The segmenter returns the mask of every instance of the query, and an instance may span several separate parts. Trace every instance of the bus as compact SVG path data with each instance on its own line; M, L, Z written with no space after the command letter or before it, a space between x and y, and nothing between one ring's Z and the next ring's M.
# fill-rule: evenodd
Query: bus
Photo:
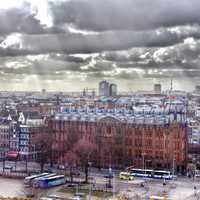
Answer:
M48 175L50 173L44 173L40 174L36 174L26 177L25 176L24 183L26 186L30 186L32 183L34 179Z
M130 172L132 176L137 177L150 178L155 179L159 179L172 180L173 178L173 176L170 171L153 170L148 169L131 169Z
M64 175L55 175L57 176L47 177L48 178L44 177L38 180L37 185L40 188L48 188L61 185L65 184L66 180Z
M128 172L120 172L119 177L121 180L133 180L133 176Z
M33 181L32 185L35 187L38 187L38 181L44 178L47 178L52 177L58 175L55 173L50 173L52 174L48 174L44 176L35 178Z

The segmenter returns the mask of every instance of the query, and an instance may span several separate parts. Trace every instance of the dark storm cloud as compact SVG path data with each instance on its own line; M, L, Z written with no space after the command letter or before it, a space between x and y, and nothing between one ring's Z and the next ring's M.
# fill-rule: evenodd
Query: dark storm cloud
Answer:
M165 78L182 76L195 77L199 75L198 68L199 70L200 56L200 41L192 38L187 38L183 43L172 46L162 47L153 47L133 48L128 50L118 51L107 51L100 54L92 55L85 57L65 54L51 53L45 58L37 59L36 61L28 60L22 61L23 55L18 61L19 56L15 58L9 57L4 57L0 70L2 72L8 74L18 74L35 75L48 77L52 76L54 80L54 76L59 77L62 72L64 74L70 72L77 73L81 76L94 77L101 78L105 77L130 80L134 77L140 77L141 73L133 70L136 69L141 69L145 72L141 74L145 78L157 78L161 77ZM20 67L10 68L4 67L6 62L10 60L12 58L12 62L16 61L16 67L18 62ZM149 69L158 69L154 72L148 72ZM124 70L121 72L117 72L118 69Z
M36 19L31 13L26 10L25 10L18 8L9 8L11 9L2 10L1 8L0 13L0 25L1 23L0 30L0 34L4 35L9 34L15 32L25 33L32 34L40 34L44 32L44 30L39 20Z
M83 0L74 0L72 1L61 1L63 2L55 1L50 3L50 6L54 21L55 24L66 24L64 23L72 24L76 27L83 30L105 31L106 30L131 30L152 29L163 26L173 26L189 24L200 24L200 14L199 10L200 6L200 0L183 0L179 1L169 0L155 0L151 1L147 0Z
M148 73L148 71L144 71L142 75L139 72L135 71L124 71L114 74L106 74L102 72L98 72L88 73L88 78L98 78L103 79L103 78L119 80L131 80L144 78L149 79L157 78L160 79L166 79L186 77L191 78L196 78L200 76L200 70L186 71L182 70L184 71L179 70L179 71L170 70L163 72L162 70L158 70L157 72L152 73Z
M51 59L60 60L64 61L77 63L82 64L87 63L92 59L90 58L86 58L86 59L76 56L65 54L50 54Z
M107 51L118 50L126 50L130 48L137 47L164 47L175 44L183 42L184 39L188 37L192 37L197 39L200 38L200 26L189 27L183 28L185 27L177 27L177 30L175 31L164 29L160 29L156 30L135 32L133 31L120 31L112 32L112 31L100 33L101 34L88 35L68 33L62 34L52 34L30 35L21 35L21 42L13 47L7 47L6 49L0 48L0 56L8 56L36 54L45 54L57 52L63 54L86 53L90 53ZM126 56L123 55L120 59L119 57L115 58L117 59L123 60ZM132 55L132 56L134 60L134 55ZM112 57L107 59L113 59Z
M135 71L131 72L130 72L123 71L118 73L112 74L110 74L102 72L93 72L87 73L87 77L90 79L91 78L104 79L108 79L123 80L131 80L139 78L141 78L141 75ZM151 78L153 77L148 77Z
M35 54L41 54L55 52L70 54L77 53L88 53L117 50L126 50L135 47L142 47L167 46L182 42L182 40L188 37L200 38L200 28L198 24L185 27L180 25L186 23L177 23L177 30L174 31L169 28L160 28L160 26L164 26L166 24L160 24L159 26L151 27L151 30L147 30L135 31L134 27L129 26L132 22L145 18L144 22L150 25L155 24L154 19L154 15L157 16L157 13L166 11L173 12L163 7L168 5L170 1L166 5L166 1L156 0L150 4L144 0L138 1L139 0L133 1L127 0L123 1L119 0L114 1L108 0L107 2L94 0L93 2L88 0L82 1L76 0L74 1L60 2L54 1L50 6L55 22L52 28L48 28L41 24L39 20L31 12L29 6L18 8L13 8L0 11L0 34L6 35L14 32L18 32L22 34L22 39L24 44L23 48L18 48L16 44L14 48L9 46L4 49L0 48L0 56L13 56ZM75 16L74 24L84 21L80 28L84 29L84 24L93 26L93 21L104 26L104 22L110 27L107 31L96 34L90 34L88 35L71 33L63 27L65 20L72 22L69 19L73 20ZM180 4L173 2L170 5L176 8L180 7L180 10L184 10L187 3ZM166 20L175 15L155 17L155 20L165 19ZM195 7L186 7L195 14ZM144 12L152 7L155 6L152 13L150 12ZM153 15L153 17L147 18L143 16L149 13ZM126 8L133 8L133 11L127 12ZM114 25L119 28L112 28L112 21ZM114 23L120 23L122 27L119 26ZM1 38L0 42L4 43L3 38ZM191 12L187 10L186 15ZM108 20L104 20L103 17L108 18ZM195 5L198 2L193 0ZM25 35L23 34L31 34L31 36ZM139 23L138 24L142 25L142 21ZM158 7L162 9L158 11ZM158 29L152 29L156 27Z
M126 69L133 68L139 68L144 69L155 68L165 69L170 68L195 69L199 68L200 58L200 40L196 40L191 38L184 40L184 43L178 44L173 46L158 48L157 47L153 48L135 48L125 51L106 52L101 55L101 58L109 61L115 63L118 68L122 68Z
M37 53L29 50L23 49L18 49L10 47L6 48L1 48L0 46L0 57L12 57L19 56L28 55L35 54ZM36 54L40 54L39 52Z
M103 72L107 71L108 72L114 70L115 68L113 65L113 63L105 61L98 61L97 63L93 64L88 64L87 68L86 69L82 68L81 71L82 72L86 72L88 73L93 72L97 73L95 72Z
M53 76L60 73L64 73L66 71L80 71L80 65L76 63L70 62L55 61L55 60L48 59L34 60L35 61L29 60L27 59L25 63L26 66L15 67L17 66L17 62L16 65L13 67L6 67L1 65L0 70L2 72L5 74L17 74L36 75L53 75Z
M11 79L15 77L22 77L22 79L34 75L41 80L66 80L67 77L78 80L82 78L87 81L90 79L102 79L131 80L139 78L166 78L183 76L192 78L200 76L200 11L200 0L185 0L178 2L170 0L126 0L73 0L64 2L54 0L50 5L51 12L54 20L53 26L49 28L42 24L31 12L29 6L22 8L14 8L0 11L0 77ZM19 33L20 37L16 38L14 43L9 44L9 36L17 35L14 33ZM76 54L84 54L87 56L81 55L73 55ZM34 59L27 58L31 55Z
M81 61L77 57L65 55L61 55L50 54L52 55L45 56L39 59L35 60L31 60L27 58L26 59L22 57L21 58L17 57L19 59L14 59L10 60L10 58L1 60L0 65L0 72L2 72L5 74L16 74L37 75L41 75L39 76L48 75L52 75L52 76L67 72L80 73L85 73L96 72L109 71L113 69L114 69L111 62L98 60L100 61L93 63L91 58L90 62L89 63L87 58L85 61L78 62ZM13 67L8 67L6 66L7 62L11 62L11 63Z
M24 6L18 8L0 9L0 35L6 36L13 33L33 34L42 34L47 33L54 34L61 33L65 33L64 29L55 25L51 27L46 27L45 25L41 24L40 20L36 18L36 13L31 12L31 5L28 3L24 4Z
M200 76L200 70L194 70L196 69L192 70L188 71L189 70L180 70L179 68L179 71L170 70L163 72L162 71L162 70L155 73L151 74L146 73L143 77L146 78L171 78L169 79L174 78L181 78L185 77L190 78L196 78Z

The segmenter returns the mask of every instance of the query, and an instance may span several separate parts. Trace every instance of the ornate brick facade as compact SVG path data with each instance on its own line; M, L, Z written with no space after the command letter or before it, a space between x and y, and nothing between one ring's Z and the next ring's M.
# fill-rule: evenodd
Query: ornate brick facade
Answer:
M98 153L93 163L97 166L106 167L110 166L117 167L126 167L132 165L136 167L143 168L143 167L150 168L168 169L171 170L174 164L176 171L184 171L185 169L187 159L187 139L185 126L177 123L173 123L169 125L139 125L128 123L124 123L117 119L112 117L105 117L95 122L81 121L60 120L52 119L48 120L48 125L54 136L54 143L53 148L56 149L60 148L64 151L67 138L69 134L76 134L76 136L80 138L85 137L98 145ZM56 158L63 162L64 155L56 155Z

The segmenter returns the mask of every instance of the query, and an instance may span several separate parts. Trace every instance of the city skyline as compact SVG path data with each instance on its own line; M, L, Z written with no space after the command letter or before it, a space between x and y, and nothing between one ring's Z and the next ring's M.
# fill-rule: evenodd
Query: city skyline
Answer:
M124 91L149 90L154 83L161 83L166 90L171 78L174 80L174 87L179 90L192 91L199 83L199 40L200 37L199 14L198 8L200 4L198 0L175 2L171 0L165 1L157 0L150 4L146 0L138 1L125 0L109 1L74 0L72 1L66 0L20 1L14 2L10 0L0 4L0 15L1 19L0 36L0 90L40 90L44 88L51 91L78 91L85 87L90 87L103 79L113 82L119 85L119 90ZM128 7L133 8L132 12L127 12Z
M139 80L138 79L134 80L131 80L126 83L118 81L111 79L100 79L99 81L95 80L92 84L90 83L81 83L81 86L77 85L73 87L69 87L68 83L64 82L62 86L58 88L54 83L51 83L51 86L43 84L39 85L39 82L36 83L38 87L30 88L28 84L23 87L19 86L10 88L11 87L0 87L0 92L43 92L44 89L47 92L67 92L71 93L75 92L82 92L86 89L98 91L99 83L102 81L107 81L117 85L119 94L120 93L133 93L141 91L152 91L154 90L154 86L158 84L162 86L162 92L171 90L171 82L173 86L173 88L172 89L176 91L195 92L196 90L196 86L197 88L200 84L194 82L190 85L187 85L185 81L183 80L179 81L172 79L168 79L161 81L151 82L153 81L147 81L148 84L144 84L144 80L143 79ZM78 81L74 84L80 83Z
M29 87L25 87L21 89L15 88L10 88L6 89L5 86L2 90L0 87L0 92L37 92L46 93L51 92L76 93L82 93L85 91L89 90L90 92L94 91L98 93L99 87L99 83L103 81L107 81L113 83L111 84L117 85L117 89L119 94L122 93L126 93L128 94L140 92L148 92L155 91L155 85L161 85L161 91L164 92L170 91L170 90L186 92L190 93L196 91L199 84L193 84L192 87L183 87L179 87L180 83L178 83L172 79L168 80L166 85L166 81L165 79L165 84L162 84L161 81L153 83L149 82L147 87L142 85L143 80L138 81L140 80L131 81L127 83L127 87L122 87L121 82L119 82L111 80L105 79L101 79L103 80L99 80L99 82L95 82L94 85L88 84L84 84L86 85L81 84L81 87L76 87L78 88L73 89L73 87L69 88L65 88L65 87L59 89L55 87L52 88L45 85L43 85L37 88L31 89ZM130 87L129 83L135 83L136 81L138 85L139 83L139 88L137 85L134 87ZM47 87L42 88L42 86L45 86ZM173 87L171 88L171 82Z
M6 199L21 200L30 199L47 200L63 199L69 200L96 199L123 200L128 199L169 200L186 200L200 199L200 40L200 0L183 0L179 1L169 0L14 0L2 1L0 3L0 176L0 200Z

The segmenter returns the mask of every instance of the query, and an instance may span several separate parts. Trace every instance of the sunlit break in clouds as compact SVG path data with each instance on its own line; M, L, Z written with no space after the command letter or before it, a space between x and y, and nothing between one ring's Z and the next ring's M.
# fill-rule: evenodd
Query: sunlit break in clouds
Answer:
M45 87L48 90L54 90L69 91L80 90L84 87L97 86L98 81L103 79L110 80L119 85L119 90L128 91L152 89L153 83L161 83L165 89L169 89L170 85L170 80L173 79L176 89L193 90L195 85L199 84L200 68L200 0L184 0L180 1L168 0L155 0L150 3L149 0L32 0L7 0L0 2L0 82L1 90L40 90Z

